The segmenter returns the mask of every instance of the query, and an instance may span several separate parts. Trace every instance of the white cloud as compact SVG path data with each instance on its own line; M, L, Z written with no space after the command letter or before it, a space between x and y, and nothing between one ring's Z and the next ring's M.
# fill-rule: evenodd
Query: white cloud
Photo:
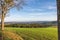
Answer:
M58 7L54 6L48 6L48 9L56 9Z
M17 22L22 21L53 21L57 20L57 16L47 16L49 17L45 16L42 16L38 17L15 17L17 18L11 17L13 18L9 17L7 17L6 16L5 21L19 21Z
M36 13L30 13L27 15L32 16L55 16L53 15L57 16L57 13L55 12L41 12L43 13L38 12Z
M32 12L36 12L43 11L45 10L40 9L28 8L26 9L22 9L25 11Z

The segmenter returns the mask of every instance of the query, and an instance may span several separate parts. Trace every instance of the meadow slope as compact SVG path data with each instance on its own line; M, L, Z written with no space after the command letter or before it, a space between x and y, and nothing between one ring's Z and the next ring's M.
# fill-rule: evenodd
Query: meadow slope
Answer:
M17 34L20 36L25 40L58 40L58 32L57 28L5 28L5 31L9 31Z

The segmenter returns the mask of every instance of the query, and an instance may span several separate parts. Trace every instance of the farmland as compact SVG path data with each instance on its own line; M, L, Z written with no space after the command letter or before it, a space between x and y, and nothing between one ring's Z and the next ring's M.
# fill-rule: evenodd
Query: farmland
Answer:
M10 28L5 28L5 31L8 31L18 35L23 38L24 40L58 40L58 31L57 28L12 28L11 26ZM6 36L8 36L7 34ZM9 37L8 38L10 40ZM11 36L12 36L12 35ZM6 37L5 37L6 38ZM6 39L5 40L6 40Z

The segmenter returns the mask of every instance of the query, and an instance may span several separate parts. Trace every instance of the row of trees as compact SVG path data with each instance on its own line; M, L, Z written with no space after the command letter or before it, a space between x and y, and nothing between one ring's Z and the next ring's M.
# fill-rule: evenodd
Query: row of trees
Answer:
M51 25L43 24L6 24L5 27L13 27L24 28L39 28L46 27L44 28L48 27L51 27L55 25Z

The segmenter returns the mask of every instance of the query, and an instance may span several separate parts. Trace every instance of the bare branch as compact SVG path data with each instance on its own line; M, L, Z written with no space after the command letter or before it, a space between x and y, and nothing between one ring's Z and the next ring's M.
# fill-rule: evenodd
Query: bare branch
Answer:
M3 12L6 16L7 11L14 7L18 8L18 9L22 7L23 4L24 6L24 0L0 0L0 18L2 14L2 10ZM2 4L2 5L1 6L1 4Z

